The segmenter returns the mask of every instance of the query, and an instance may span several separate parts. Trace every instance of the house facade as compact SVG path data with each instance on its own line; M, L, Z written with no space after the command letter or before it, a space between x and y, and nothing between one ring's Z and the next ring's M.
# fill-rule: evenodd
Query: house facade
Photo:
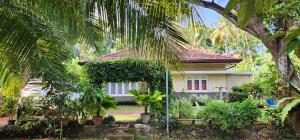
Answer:
M175 96L189 96L194 94L199 95L207 95L213 98L225 98L228 92L230 92L233 86L241 85L245 83L250 83L252 80L252 72L241 72L231 71L227 69L234 67L238 63L242 61L242 59L233 57L229 57L221 55L209 53L197 48L187 48L185 52L181 53L179 57L181 62L175 68L171 69L173 83L174 93ZM106 93L116 98L122 97L123 99L132 96L126 92L132 89L144 89L146 84L141 81L136 83L107 83L105 87ZM98 61L112 60L127 57L140 57L141 55L129 49L127 49L114 53L102 56L97 58L97 62Z

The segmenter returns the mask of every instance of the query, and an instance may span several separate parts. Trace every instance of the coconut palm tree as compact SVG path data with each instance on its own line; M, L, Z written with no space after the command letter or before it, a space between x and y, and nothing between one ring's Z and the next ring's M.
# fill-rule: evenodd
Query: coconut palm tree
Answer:
M256 46L259 42L257 39L251 36L243 30L239 29L227 20L225 18L221 18L214 29L213 30L211 36L212 43L213 43L215 47L219 47L224 48L228 56L229 49L230 50L240 53L242 57L244 57L248 54L251 57L252 52Z
M156 56L159 58L169 58L174 57L172 50L178 50L182 44L187 43L179 32L176 31L177 26L174 21L178 20L179 15L190 15L194 13L191 11L192 7L186 2L175 3L162 0L155 1L147 0L102 0L90 1L68 0L28 0L16 1L4 0L0 2L0 71L1 83L6 82L9 74L22 75L26 75L33 72L37 75L49 79L51 74L64 75L65 69L63 62L68 60L70 51L75 44L80 43L87 43L89 47L99 47L101 42L108 36L121 40L137 50L144 50L154 52L164 52ZM46 70L49 74L44 74Z

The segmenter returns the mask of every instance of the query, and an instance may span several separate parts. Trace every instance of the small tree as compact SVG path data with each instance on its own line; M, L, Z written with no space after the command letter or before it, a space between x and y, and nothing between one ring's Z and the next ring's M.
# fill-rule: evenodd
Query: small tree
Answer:
M82 87L84 94L82 97L82 102L85 109L89 114L93 116L102 117L108 109L112 108L116 108L116 100L115 100L111 97L105 94L103 90L102 89L93 87L91 84L87 83Z
M138 92L140 91L134 90L129 90L128 93L134 95L136 99L136 102L141 105L144 105L144 110L145 110L144 114L148 114L149 107L163 108L162 107L162 106L161 102L163 97L165 97L165 95L162 95L160 91L156 90L155 90L153 94L148 93L142 94Z

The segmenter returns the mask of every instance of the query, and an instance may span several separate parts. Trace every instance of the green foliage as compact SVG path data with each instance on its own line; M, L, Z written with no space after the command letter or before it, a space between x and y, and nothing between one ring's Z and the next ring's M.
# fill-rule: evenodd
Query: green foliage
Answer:
M48 116L46 117L63 118L67 118L74 112L70 111L72 110L70 107L70 101L71 103L70 94L68 93L61 93L53 92L53 93L44 97L43 102L43 107L48 108L48 109L53 111L53 116Z
M137 82L144 81L148 83L152 92L156 90L163 91L165 92L165 85L166 87L165 78L165 68L161 63L157 63L139 59L127 58L128 59L123 59L108 61L89 63L87 65L87 71L88 75L91 80L92 83L96 84L101 87L102 87L104 83L109 82L116 82L114 83L123 82ZM172 82L171 75L169 72L169 93L171 93L172 89Z
M88 83L81 85L81 86L83 93L84 93L82 97L81 101L84 107L86 112L93 116L103 116L105 115L107 110L112 108L116 108L116 100L114 99L110 96L106 95L102 89L95 87Z
M156 108L161 110L162 108L162 103L161 103L164 96L165 98L165 95L162 95L161 92L157 91L157 90L152 93L143 93L145 94L140 93L136 90L129 90L128 93L134 95L136 99L136 101L138 104L146 106L145 107L145 112L143 113L147 114L148 112L148 107L152 108Z
M205 109L199 111L197 115L197 118L202 119L208 123L208 122L212 121L212 123L216 125L216 128L218 128L223 131L234 130L242 130L242 129L252 125L252 124L257 118L260 114L260 113L256 105L252 100L248 99L247 99L242 102L226 103L219 101L213 101L209 103Z
M271 94L275 93L279 86L280 78L280 76L275 64L272 59L272 55L268 54L263 57L258 59L257 65L259 65L259 69L255 73L254 81L253 82L261 87L263 92L263 95L268 96L273 95Z
M174 99L170 101L170 115L173 117L178 117L186 119L190 119L194 118L194 110L193 105L191 101L192 100L190 100L186 98L182 98L180 99Z
M229 93L229 102L234 102L238 101L240 102L244 100L249 97L252 97L254 99L259 99L262 95L262 90L259 85L258 85L254 83L250 83L248 84L244 84L241 86L236 86L232 87L232 91L233 92Z
M228 95L228 101L231 102L241 102L248 98L249 96L248 94L244 92L244 91L241 87L237 86L233 86L235 87L232 87L232 93L231 91Z
M283 109L282 107L278 107L276 108L270 108L266 109L264 113L262 114L264 118L267 118L270 122L274 123L272 122L275 122L275 124L280 122L281 120L281 114Z
M106 117L103 119L103 124L113 125L111 124L115 123L115 118L112 116L110 115Z
M189 98L192 103L196 104L196 106L203 105L207 104L211 99L208 99L210 98L206 95L199 95L199 96L196 94L192 94L194 95L190 96L190 98Z
M4 96L3 100L2 98L1 112L4 113L8 113L4 115L9 115L10 118L8 119L14 119L12 118L14 114L16 111L17 106L18 98L17 98L13 96Z
M295 99L290 103L285 106L282 111L281 116L280 115L282 125L283 125L286 118L289 112L290 111L294 108L298 106L299 104L300 106L300 98L297 98Z
M179 129L181 127L181 123L175 118L174 117L170 117L169 120L169 129L172 130ZM167 117L165 116L161 118L158 123L159 123L159 128L166 128L167 126Z

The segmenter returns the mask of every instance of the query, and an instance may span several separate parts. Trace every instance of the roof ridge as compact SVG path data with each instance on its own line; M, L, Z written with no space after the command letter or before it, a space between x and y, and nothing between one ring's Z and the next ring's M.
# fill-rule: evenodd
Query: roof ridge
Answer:
M126 48L121 50L108 54L107 54L97 57L97 59L101 58L115 55L129 50L129 48Z

